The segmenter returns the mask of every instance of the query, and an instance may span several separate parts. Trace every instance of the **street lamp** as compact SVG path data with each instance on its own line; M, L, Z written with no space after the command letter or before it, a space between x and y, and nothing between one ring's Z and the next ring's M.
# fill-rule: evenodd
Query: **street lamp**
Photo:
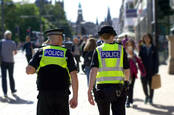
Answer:
M155 42L157 49L158 47L158 20L157 7L158 7L157 4L157 0L154 0L154 14L155 12L154 17L154 22L155 20L154 26L155 38Z
M40 7L39 5L40 9L39 7L40 17L40 31L42 34L43 29L42 20L42 15L43 11L44 1L42 0L40 0Z
M4 19L5 21L4 12L4 0L1 0L1 36L3 39L3 34L5 29L4 28ZM6 5L10 5L14 3L12 1L10 2L5 2Z
M1 36L3 39L4 27L4 0L1 0Z

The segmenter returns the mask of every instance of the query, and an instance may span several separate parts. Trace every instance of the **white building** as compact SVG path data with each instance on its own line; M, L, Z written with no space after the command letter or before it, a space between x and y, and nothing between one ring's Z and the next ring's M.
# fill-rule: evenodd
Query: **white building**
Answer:
M113 18L112 23L112 25L114 29L118 35L121 34L120 27L119 18Z
M125 32L129 31L134 32L135 30L135 25L137 18L137 11L134 6L134 0L124 0L123 6L124 10L123 15L124 23L123 28L123 32Z

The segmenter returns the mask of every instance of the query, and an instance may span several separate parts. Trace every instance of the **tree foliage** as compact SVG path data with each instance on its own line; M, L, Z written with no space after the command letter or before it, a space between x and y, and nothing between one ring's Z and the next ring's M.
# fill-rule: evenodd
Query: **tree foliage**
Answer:
M157 4L158 8L157 6L158 10L157 8L158 12L158 17L161 18L165 18L165 16L168 16L174 14L174 12L172 8L171 10L170 4L170 0L157 0Z
M24 41L26 34L26 30L30 28L31 30L40 31L40 22L39 11L35 4L25 4L21 5L19 4L15 6L17 7L16 10L16 14L18 15L17 19L18 18L17 24L18 24L20 31L21 41Z
M59 27L64 29L65 31L66 36L71 37L72 35L71 31L72 31L69 25L67 20L66 19L65 13L61 6L59 6L61 5L57 3L54 5L49 5L51 4L45 5L45 8L43 8L48 10L45 10L45 14L48 15L50 15L50 17L46 19L50 20L48 21L51 22L53 26L52 28L57 28Z
M41 22L43 26L43 31L47 30L48 29L61 27L65 29L65 34L69 36L71 36L71 29L66 18L64 10L62 8L59 4L51 5L53 4L45 4L43 8L45 8L44 9L41 15L40 13L40 9L34 4L24 3L25 4L17 3L13 3L12 0L4 0L4 18L5 30L11 30L13 34L13 39L17 41L24 41L25 39L26 34L26 30L29 29L33 31L40 31L40 26Z
M170 15L173 15L174 14L174 10L170 7L170 0L157 0L157 15L158 19L159 33L162 34L169 34L170 32Z

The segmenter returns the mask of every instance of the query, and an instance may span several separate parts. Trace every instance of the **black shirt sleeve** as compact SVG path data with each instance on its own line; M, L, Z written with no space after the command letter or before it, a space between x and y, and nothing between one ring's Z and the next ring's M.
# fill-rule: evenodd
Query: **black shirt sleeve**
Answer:
M123 56L123 69L129 69L129 62L126 51L125 52L125 48L123 48L124 53Z
M91 68L94 67L100 68L99 67L98 54L96 50L95 50L92 57Z
M34 67L36 70L39 66L42 55L43 51L42 49L39 49L34 55L30 61L29 64L30 65Z
M37 51L29 63L29 65L33 66L36 70L39 66L43 51L41 48L39 51ZM72 54L71 54L70 50L67 50L66 55L67 65L70 73L71 72L78 69L77 68L75 65L74 59Z
M67 64L69 71L69 72L76 71L77 71L77 67L76 67L74 59L72 54L70 50L68 49L66 53Z
M95 50L93 54L92 59L91 68L94 67L100 68L99 67L98 54L96 50ZM124 51L123 58L123 69L129 69L129 62L127 57L127 53L126 53L125 49L122 50Z

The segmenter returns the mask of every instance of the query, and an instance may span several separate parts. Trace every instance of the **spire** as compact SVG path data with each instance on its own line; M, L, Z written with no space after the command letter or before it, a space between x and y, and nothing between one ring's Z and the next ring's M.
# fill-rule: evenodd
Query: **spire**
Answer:
M109 6L108 8L107 19L111 19L110 10Z
M81 8L82 10L82 7L80 1L78 6L80 10Z
M96 19L96 25L98 25L98 16Z
M82 8L81 3L79 3L78 9L78 13L77 22L79 25L83 20Z
M112 25L112 21L110 12L110 8L108 7L107 17L106 20L109 25Z

